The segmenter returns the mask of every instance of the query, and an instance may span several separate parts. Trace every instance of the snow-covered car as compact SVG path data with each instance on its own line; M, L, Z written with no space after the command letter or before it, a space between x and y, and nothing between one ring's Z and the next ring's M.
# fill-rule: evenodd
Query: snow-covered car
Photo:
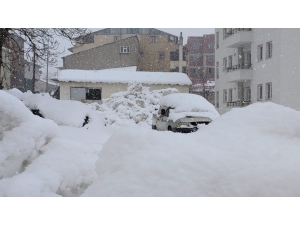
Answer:
M211 121L220 116L214 106L201 96L193 94L183 93L178 93L174 94L170 94L166 96L162 97L159 103L159 109L154 113L152 119L152 129L162 131L185 132L183 133L194 132L198 130L199 124L209 124Z

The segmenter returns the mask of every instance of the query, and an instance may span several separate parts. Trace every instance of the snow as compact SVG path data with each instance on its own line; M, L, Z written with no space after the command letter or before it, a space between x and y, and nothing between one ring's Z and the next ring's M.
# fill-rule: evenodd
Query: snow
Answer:
M191 85L192 83L188 76L184 73L170 72L152 72L119 70L115 69L116 70L72 70L68 69L61 71L58 77L58 81L63 82L91 82L96 83L94 82L113 83L130 83L137 82L145 84L161 84L182 85Z
M16 92L15 90L10 90L7 92L13 95L19 99L30 109L39 109L39 111L43 116L45 118L50 119L54 121L59 125L66 125L76 127L82 127L84 122L85 117L88 116L90 120L89 126L93 126L96 122L97 126L102 126L104 125L98 114L93 110L89 107L83 103L77 101L63 100L58 100L53 98L48 94L33 94L29 91L25 93Z
M195 94L183 93L175 93L177 94L173 94L162 97L159 103L159 105L161 105L167 107L171 107L170 113L168 118L174 121L174 122L179 119L188 116L203 117L207 117L211 119L212 120L220 116L215 107L204 98L201 96Z
M44 95L20 92L16 89L0 92L0 196L115 196L172 196L176 197L227 196L237 197L266 196L300 196L300 182L298 178L300 174L300 112L271 102L256 103L243 108L235 108L225 114L218 116L214 107L206 102L206 100L190 94L178 94L176 88L150 92L148 88L139 84L131 84L127 91L114 94L101 105L80 103L75 101L59 101ZM197 132L186 134L152 130L150 119L158 105L163 103L172 106L179 106L177 110L181 113L187 109L194 111L211 111L217 117L208 125L200 125ZM33 115L27 107L38 107L46 119ZM86 115L91 116L91 122L82 127L82 118Z
M89 104L94 110L98 110L104 120L105 125L118 126L136 126L136 125L149 127L152 123L152 115L159 107L159 102L162 97L174 93L180 93L177 89L173 88L169 88L160 90L149 91L149 88L137 83L129 84L127 91L116 93L112 95L109 99L104 99L101 105L95 103Z
M298 178L300 174L299 162L300 158L300 112L272 103L257 103L241 109L234 109L213 121L210 125L201 127L197 132L189 134L155 131L143 128L137 129L129 129L124 127L113 134L105 144L99 156L97 167L98 179L90 186L86 190L82 196L200 196L296 196L300 195L300 183Z

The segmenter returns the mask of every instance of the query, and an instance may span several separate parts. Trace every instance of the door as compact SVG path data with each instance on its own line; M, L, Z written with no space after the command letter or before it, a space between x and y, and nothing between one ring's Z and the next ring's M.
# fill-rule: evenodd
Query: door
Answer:
M73 100L82 101L80 100L86 99L86 89L83 87L71 87L70 92L70 99Z

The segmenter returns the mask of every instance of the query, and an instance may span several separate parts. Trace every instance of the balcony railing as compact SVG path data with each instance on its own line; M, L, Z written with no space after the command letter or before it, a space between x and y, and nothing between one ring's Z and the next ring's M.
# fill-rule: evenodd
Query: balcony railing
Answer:
M233 102L227 102L227 107L243 107L247 106L251 104L251 101L235 101Z
M236 65L229 67L226 68L226 72L229 72L234 71L240 69L251 69L251 64L240 64Z
M234 28L230 30L226 32L225 38L226 37L230 36L241 31L251 31L251 28Z

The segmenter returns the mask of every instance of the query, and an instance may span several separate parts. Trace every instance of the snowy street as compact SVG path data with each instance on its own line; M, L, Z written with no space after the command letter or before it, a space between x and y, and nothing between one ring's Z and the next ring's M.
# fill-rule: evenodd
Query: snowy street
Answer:
M300 152L300 113L295 110L272 103L258 103L242 108L233 110L217 118L211 124L201 126L197 132L186 134L151 130L151 118L160 98L165 94L176 93L176 90L149 91L146 87L133 85L125 92L121 92L104 101L103 105L93 104L85 104L74 101L59 101L48 96L34 95L28 92L23 94L16 90L0 91L1 110L0 119L0 196L115 196L140 196L168 196L177 197L220 196L244 197L255 196L300 196L299 168ZM32 114L28 109L34 103L41 113L52 119L44 119ZM91 120L82 128L83 119L87 114Z

